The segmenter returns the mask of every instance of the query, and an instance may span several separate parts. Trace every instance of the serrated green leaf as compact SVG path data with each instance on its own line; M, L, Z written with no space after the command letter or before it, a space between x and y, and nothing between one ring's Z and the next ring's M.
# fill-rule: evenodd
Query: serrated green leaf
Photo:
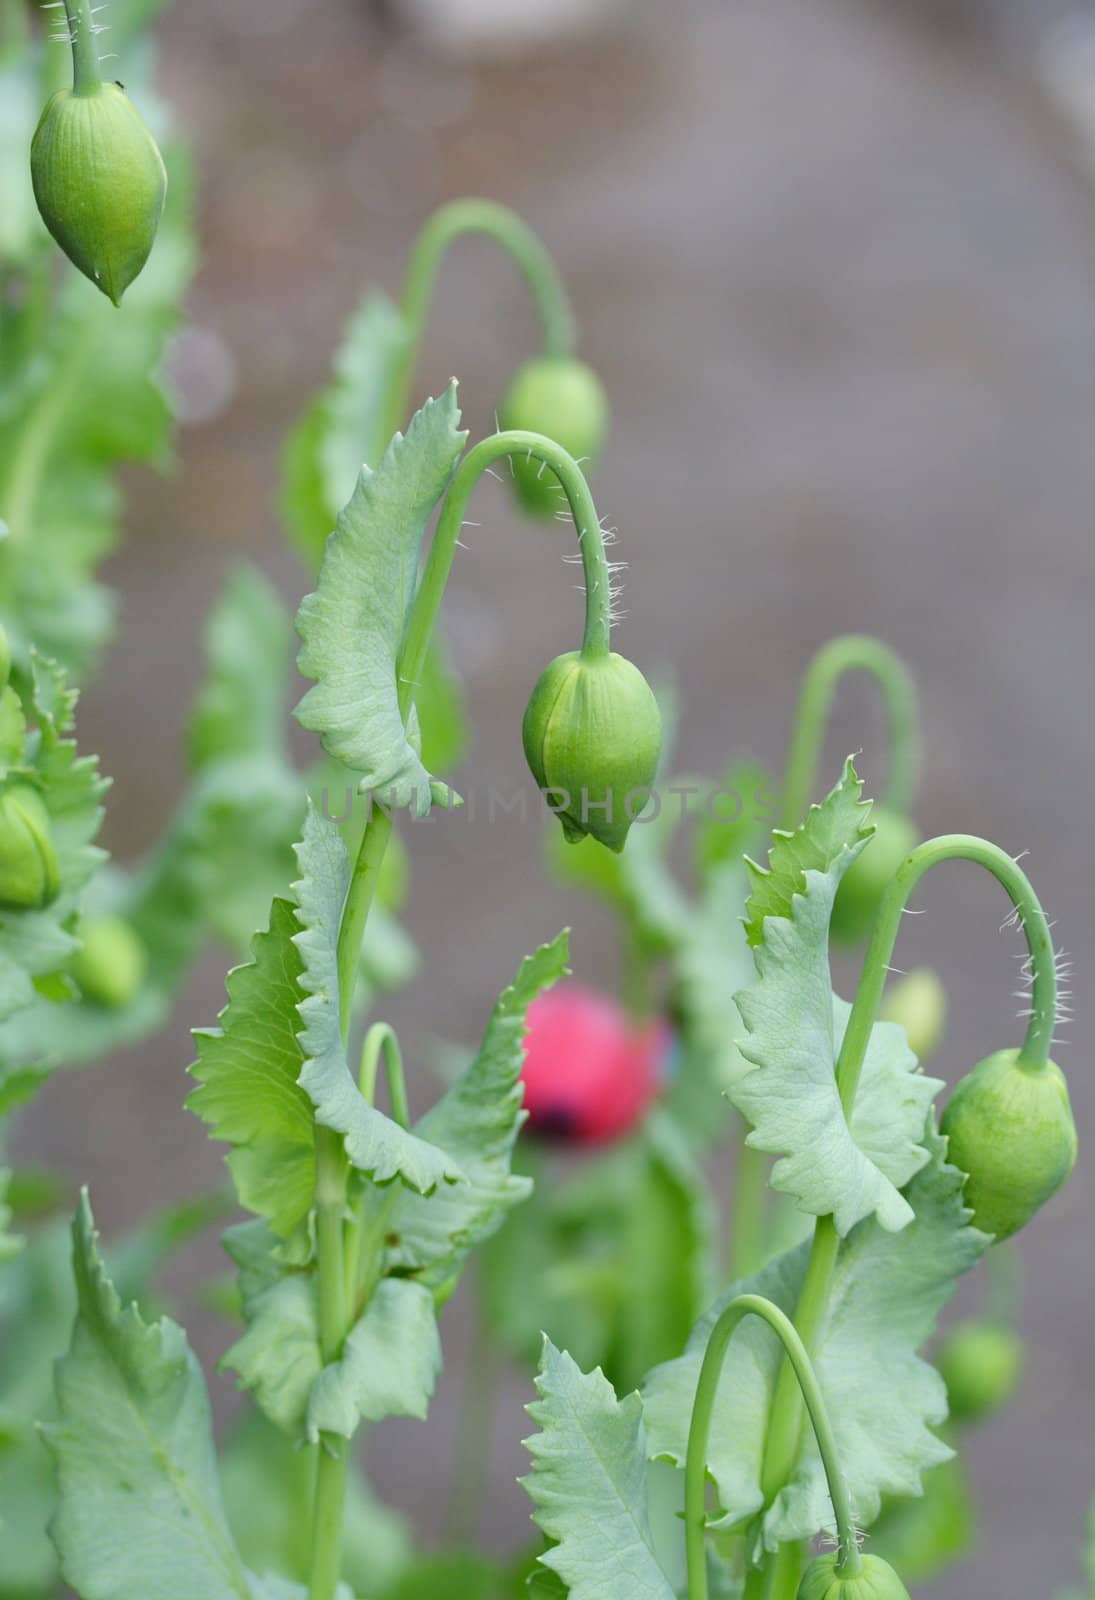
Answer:
M255 936L252 962L229 973L226 982L229 1000L216 1029L195 1030L199 1059L189 1070L200 1086L189 1095L186 1105L211 1127L211 1135L237 1147L229 1162L242 1205L267 1219L276 1233L285 1237L311 1210L315 1183L314 1118L312 1103L297 1080L305 1057L297 1036L302 960L294 941L298 928L293 906L276 898L271 907L269 931Z
M181 1328L167 1318L147 1326L134 1305L124 1309L104 1269L86 1196L72 1225L78 1310L71 1346L55 1370L59 1420L45 1431L58 1471L59 1505L51 1527L65 1578L85 1600L179 1600L180 1594L200 1594L204 1600L253 1600L253 1588L227 1528L217 1477L208 1400L202 1375Z
M419 1283L388 1277L377 1286L365 1310L346 1338L341 1359L323 1369L312 1386L308 1405L306 1429L309 1442L316 1443L323 1432L352 1438L361 1420L375 1423L392 1416L425 1419L442 1362L432 1291Z
M415 1126L416 1134L447 1154L467 1181L439 1191L427 1199L403 1192L390 1215L388 1233L399 1238L391 1247L389 1259L398 1267L448 1277L470 1250L500 1227L508 1211L530 1194L529 1180L511 1173L512 1148L525 1118L521 1083L528 1005L567 972L568 938L566 930L523 961L515 979L496 1001L477 1054L470 1066Z
M545 1339L537 1385L539 1399L527 1409L542 1431L527 1441L534 1467L523 1482L535 1506L534 1519L553 1544L540 1561L560 1576L573 1600L674 1600L674 1591L656 1556L647 1500L646 1449L642 1403L635 1393L620 1401L600 1371L584 1375L572 1359Z
M905 1191L915 1219L899 1234L888 1233L872 1218L859 1223L840 1244L826 1310L812 1347L814 1363L827 1402L857 1524L869 1526L878 1514L882 1495L918 1495L923 1472L950 1457L949 1447L933 1432L947 1417L945 1388L937 1372L918 1356L959 1276L975 1263L990 1241L970 1226L962 1198L962 1174L945 1162L945 1141L929 1130L930 1164L917 1174ZM718 1390L707 1463L727 1527L754 1517L765 1507L760 1481L769 1409L783 1350L768 1330L747 1321L735 1335ZM697 1325L683 1356L654 1370L644 1387L644 1408L650 1453L683 1465L690 1417L703 1354L714 1322L731 1299L743 1292L762 1294L793 1316L810 1248L805 1244L775 1259L757 1275L731 1286ZM833 1512L813 1436L806 1430L792 1477L764 1512L754 1539L768 1549L831 1528Z
M258 570L244 565L229 580L206 625L206 675L193 710L188 731L190 765L197 770L226 755L283 753L285 704L291 634L291 622L278 594Z
M832 994L828 940L832 904L842 875L865 841L859 783L849 762L841 782L795 834L777 837L769 875L753 877L760 886L747 903L748 926L760 934L753 951L758 977L734 997L746 1032L738 1044L742 1066L726 1093L752 1126L747 1143L779 1157L771 1173L771 1187L791 1195L799 1209L817 1216L831 1214L841 1235L873 1212L887 1230L904 1228L913 1215L900 1190L929 1158L921 1139L928 1110L942 1083L921 1074L899 1026L880 1022L873 1028L851 1117L845 1117L834 1072L849 1008Z
M444 491L464 444L453 387L443 397L427 402L411 422L405 437L397 434L375 470L363 466L357 485L327 544L315 593L305 598L298 613L297 630L303 642L298 664L303 675L316 681L296 709L301 725L320 735L325 749L360 775L360 786L424 814L430 807L430 778L410 743L399 709L396 662L417 580L419 557L427 520Z
M306 1059L298 1080L312 1101L317 1121L341 1134L351 1166L380 1185L397 1179L420 1194L429 1194L442 1182L455 1183L463 1180L459 1167L439 1149L401 1127L363 1099L351 1075L340 1030L337 947L340 922L350 880L350 862L337 825L327 821L309 804L298 854L302 878L294 885L300 930L293 938L304 964L299 982L305 996L298 1008L301 1025L299 1036Z
M805 894L809 873L831 874L834 870L839 878L864 847L874 831L869 821L869 802L862 801L862 785L849 758L841 780L821 804L811 806L803 824L793 832L775 829L767 867L748 861L752 887L746 909L746 927L749 944L756 947L764 939L764 923L769 916L786 919L790 916L795 898Z

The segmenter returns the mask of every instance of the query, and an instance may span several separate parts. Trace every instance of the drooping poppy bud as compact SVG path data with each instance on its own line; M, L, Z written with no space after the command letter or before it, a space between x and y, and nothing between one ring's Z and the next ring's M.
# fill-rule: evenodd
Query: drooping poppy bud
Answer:
M607 429L608 408L603 386L593 369L575 358L543 356L527 362L515 375L498 414L501 428L540 433L557 442L590 473L601 449ZM564 504L563 492L554 473L538 459L516 457L511 461L517 497L525 510L534 515L550 516Z
M910 1600L907 1589L893 1568L879 1557L867 1554L860 1557L858 1569L855 1573L843 1574L837 1571L837 1553L817 1557L806 1567L797 1592L797 1600Z
M966 1175L964 1196L973 1213L973 1225L1001 1240L1017 1232L1066 1180L1076 1162L1077 1138L1065 1077L1052 1060L1039 1067L1020 1063L1018 1049L997 1051L977 1065L956 1087L941 1118L940 1129L948 1137L948 1160Z
M544 1136L596 1143L619 1137L634 1128L658 1093L668 1066L673 1038L667 1024L658 1019L636 1028L613 999L576 983L563 983L538 997L529 1007L525 1062L522 1075L530 1128Z
M45 105L31 147L31 174L36 201L46 227L73 264L118 306L128 285L137 277L149 256L163 210L167 179L162 157L151 133L121 87L109 82L57 91Z
M876 831L842 877L836 893L831 920L831 936L841 943L853 943L869 934L883 894L895 873L919 839L911 819L902 814L875 807L870 815Z
M81 948L71 962L70 973L87 1001L112 1009L120 1009L130 1004L140 991L147 967L147 953L143 943L130 923L120 916L104 915L82 920L78 930Z
M958 1324L947 1335L939 1352L938 1368L947 1388L949 1414L953 1420L970 1421L985 1417L1001 1409L1012 1397L1018 1385L1022 1369L1024 1349L1023 1341L1014 1330L998 1323L969 1319Z
M910 972L888 989L881 1012L882 1020L899 1022L905 1029L910 1047L921 1063L938 1048L945 1027L947 1004L946 992L937 973L928 968L917 968Z
M37 909L55 899L60 890L60 874L53 843L50 816L38 791L26 783L14 783L0 794L0 906L20 910Z
M623 850L629 828L648 802L657 770L661 741L661 719L656 699L637 666L615 653L593 658L576 651L556 658L541 675L526 708L522 729L525 754L534 779L556 812L569 841L591 836L616 852Z

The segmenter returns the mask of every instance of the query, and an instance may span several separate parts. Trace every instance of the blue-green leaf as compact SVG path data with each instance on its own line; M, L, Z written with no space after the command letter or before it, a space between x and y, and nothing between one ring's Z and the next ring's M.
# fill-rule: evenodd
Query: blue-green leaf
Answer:
M352 1438L360 1421L377 1422L391 1416L425 1419L442 1362L433 1295L424 1285L398 1278L386 1278L377 1286L364 1312L347 1336L340 1360L324 1368L312 1386L307 1413L307 1437L315 1443L322 1432Z
M44 1431L58 1467L59 1505L51 1527L65 1578L84 1600L179 1600L180 1595L200 1595L203 1600L255 1600L252 1585L227 1528L217 1476L208 1399L202 1375L181 1327L166 1318L148 1326L133 1305L124 1310L103 1265L86 1196L72 1226L78 1310L71 1346L55 1369L59 1420Z
M296 710L303 726L320 735L325 749L360 775L360 787L423 815L431 807L430 777L411 744L399 709L396 664L416 586L421 545L429 517L444 491L464 444L453 386L442 397L427 402L412 421L405 436L396 434L375 471L366 465L326 547L316 590L301 603L296 626L303 643L298 664L303 675L316 681Z
M363 1099L350 1072L339 1022L338 933L351 874L350 862L338 828L309 805L298 855L302 878L294 885L300 930L293 938L304 964L299 983L305 997L299 1006L301 1044L306 1058L298 1080L313 1103L317 1122L341 1134L351 1165L379 1185L397 1178L420 1194L430 1194L440 1182L461 1182L461 1169L442 1150L405 1130Z
M305 1057L297 1035L303 963L294 941L298 929L293 906L278 898L272 904L269 931L255 936L252 962L229 973L226 982L229 1000L216 1029L195 1030L199 1058L190 1070L200 1085L188 1097L187 1106L211 1126L211 1135L235 1146L229 1162L242 1205L267 1218L275 1232L284 1236L291 1232L311 1209L315 1182L314 1115L310 1099L297 1080Z
M534 1464L523 1483L535 1507L534 1518L553 1545L539 1560L560 1576L573 1600L674 1600L674 1591L656 1555L647 1496L646 1444L641 1401L636 1393L620 1401L600 1371L584 1375L571 1358L545 1339L537 1385L539 1399L527 1409L542 1431L526 1442Z
M905 1192L915 1219L896 1236L867 1218L841 1242L824 1315L811 1350L827 1403L857 1522L868 1527L877 1515L883 1495L919 1495L923 1473L952 1454L934 1430L947 1418L946 1390L937 1372L918 1356L959 1276L976 1262L990 1241L970 1225L962 1197L962 1174L945 1162L945 1141L929 1130L930 1164L915 1176ZM749 1320L735 1333L718 1390L707 1462L726 1527L763 1513L754 1542L767 1548L832 1527L832 1513L825 1478L812 1434L806 1428L791 1478L765 1511L761 1475L769 1409L783 1351L770 1331ZM700 1367L712 1327L726 1304L743 1291L765 1295L793 1316L810 1253L808 1242L780 1256L754 1276L731 1286L697 1325L683 1356L654 1370L644 1387L644 1409L650 1453L682 1465Z
M849 1009L833 995L829 961L828 933L832 904L842 875L869 837L859 781L849 761L841 782L793 835L777 834L767 873L752 866L754 888L746 909L757 979L735 997L746 1032L739 1042L740 1069L726 1092L752 1126L749 1145L780 1156L771 1173L771 1186L792 1196L801 1211L832 1216L841 1235L873 1212L885 1228L897 1230L911 1221L912 1211L900 1190L929 1159L922 1137L927 1112L941 1083L920 1073L900 1027L880 1022L873 1029L851 1118L845 1117L834 1072Z

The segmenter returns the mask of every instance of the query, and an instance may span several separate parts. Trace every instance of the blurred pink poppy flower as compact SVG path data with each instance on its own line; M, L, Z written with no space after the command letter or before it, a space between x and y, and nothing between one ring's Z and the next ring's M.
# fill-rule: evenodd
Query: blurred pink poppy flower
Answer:
M669 1066L673 1038L669 1025L659 1018L636 1027L612 998L577 983L563 983L537 998L529 1007L525 1065L522 1074L530 1129L543 1136L578 1142L600 1142L616 1138L634 1129L658 1093Z

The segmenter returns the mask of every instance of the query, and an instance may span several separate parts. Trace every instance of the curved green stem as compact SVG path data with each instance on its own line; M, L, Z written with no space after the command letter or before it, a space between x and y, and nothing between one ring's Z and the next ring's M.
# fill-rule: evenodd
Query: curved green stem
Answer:
M555 356L570 355L574 341L573 320L566 291L555 263L537 236L519 216L500 204L470 197L443 206L430 217L417 237L407 268L401 304L402 315L407 331L407 342L394 369L384 410L382 439L386 442L405 423L411 384L420 353L425 326L441 262L455 239L468 234L486 234L511 256L524 277L532 296L541 328L544 354Z
M862 973L837 1064L837 1083L846 1113L853 1104L872 1026L875 1021L905 908L925 872L943 861L966 860L984 868L996 878L1010 898L1028 945L1032 985L1031 1012L1019 1058L1026 1067L1044 1067L1048 1058L1056 1020L1057 978L1052 939L1046 915L1026 874L1010 856L998 846L976 836L958 834L935 837L915 847L898 870L884 894L864 960Z
M904 663L888 646L870 636L844 635L829 642L817 652L804 674L787 760L781 804L782 826L793 829L799 825L809 804L834 694L839 680L850 671L866 671L877 683L884 701L889 731L889 763L884 804L895 812L907 812L915 790L919 740L916 689Z
M398 663L400 709L406 719L421 673L450 572L459 534L476 484L488 467L505 456L524 455L539 459L556 474L567 497L578 538L585 576L586 612L582 653L589 658L606 656L610 651L611 587L603 535L588 483L576 461L555 442L535 433L511 429L491 436L474 446L460 462L447 493L415 598Z
M846 1117L851 1114L872 1029L876 1020L903 913L917 885L930 868L944 861L967 860L985 868L999 881L1010 897L1028 945L1031 977L1031 1012L1018 1060L1030 1070L1045 1069L1052 1041L1057 1009L1057 974L1050 929L1043 909L1027 876L1011 857L997 846L973 835L945 835L923 842L910 853L883 894L836 1067L836 1082ZM808 1265L795 1314L795 1326L808 1348L813 1344L825 1310L840 1241L831 1215L817 1219ZM766 1441L762 1486L768 1502L783 1485L794 1466L801 1415L795 1386L785 1366L777 1383Z
M711 1421L726 1352L735 1329L750 1313L763 1319L780 1338L813 1426L832 1502L838 1541L837 1572L852 1578L862 1569L847 1487L841 1469L828 1411L805 1345L788 1317L773 1303L760 1295L742 1294L731 1301L718 1318L708 1340L698 1382L689 1431L685 1467L685 1537L689 1600L708 1600L705 1535L707 1523L705 1506L707 1450Z
M80 96L94 95L100 91L102 83L98 54L95 44L93 22L89 0L64 0L65 10L72 47L73 63L73 93Z
M359 1072L359 1088L362 1095L370 1104L374 1102L376 1081L381 1057L384 1062L393 1119L405 1129L409 1128L410 1121L401 1050L395 1030L388 1024L381 1021L372 1025L367 1032L363 1043Z

